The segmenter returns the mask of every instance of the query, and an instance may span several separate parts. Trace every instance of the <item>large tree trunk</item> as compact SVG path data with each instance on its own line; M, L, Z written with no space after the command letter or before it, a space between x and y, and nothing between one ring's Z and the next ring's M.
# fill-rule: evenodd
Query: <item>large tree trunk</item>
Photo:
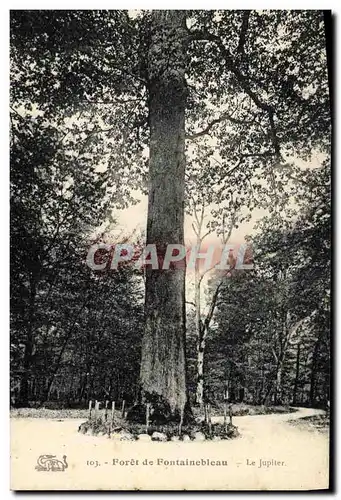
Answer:
M160 257L164 256L167 244L184 244L184 199L185 177L185 121L186 85L185 77L186 37L185 11L173 11L153 11L152 16L152 32L148 66L150 136L149 181L149 196L147 230L147 244L155 244ZM183 265L167 270L154 270L147 266L146 275L145 318L140 378L143 397L156 396L169 406L172 414L182 414L187 400L185 349L185 266L183 261Z

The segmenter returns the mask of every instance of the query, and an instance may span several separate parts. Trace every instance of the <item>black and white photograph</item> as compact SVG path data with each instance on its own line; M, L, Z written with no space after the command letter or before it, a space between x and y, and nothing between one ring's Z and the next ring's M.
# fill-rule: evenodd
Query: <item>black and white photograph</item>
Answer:
M211 9L206 9L132 10L114 9L14 9L9 12L10 90L9 104L10 196L10 486L11 490L124 491L330 491L330 420L333 409L331 309L332 73L333 16L331 11L276 9L256 10Z

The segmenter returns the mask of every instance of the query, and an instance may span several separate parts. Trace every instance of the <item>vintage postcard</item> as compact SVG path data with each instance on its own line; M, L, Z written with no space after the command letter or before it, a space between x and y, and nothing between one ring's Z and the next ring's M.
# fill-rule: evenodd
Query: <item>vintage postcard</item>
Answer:
M314 10L12 10L10 16L11 326L11 490L183 490L270 491L323 490L330 489L330 367L331 179L330 12Z

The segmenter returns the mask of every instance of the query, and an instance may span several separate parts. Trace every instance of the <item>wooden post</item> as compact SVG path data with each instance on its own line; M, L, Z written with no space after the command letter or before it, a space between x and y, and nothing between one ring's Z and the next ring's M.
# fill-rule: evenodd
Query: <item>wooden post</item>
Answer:
M107 421L108 415L108 407L109 401L105 401L105 421Z
M113 402L112 400L111 411L111 415L110 422L108 428L108 436L110 439L111 435L114 422L115 404L114 400ZM106 402L109 403L109 402L110 401Z
M212 430L211 413L211 406L212 405L208 404L207 409L208 419L208 423L210 437L212 434Z
M100 410L100 402L96 400L95 407L95 420L99 419L100 417L99 408Z
M150 407L150 403L147 403L146 406L146 433L148 434L149 421Z
M225 399L224 404L224 424L225 432L227 432L227 402Z
M125 406L125 400L123 400L122 403L122 418L124 418Z
M91 420L92 412L92 400L90 400L89 403L89 420Z
M224 423L225 431L227 434L227 408L229 396L228 385L228 381L225 382L224 393Z
M181 414L181 415L179 427L179 436L181 436L183 421L184 414L184 410L182 407Z
M207 404L204 404L204 422L207 423L208 423L207 410Z
M112 426L114 424L115 410L115 401L112 401L111 416L111 422Z
M232 425L232 406L230 403L229 407L229 411L230 425Z

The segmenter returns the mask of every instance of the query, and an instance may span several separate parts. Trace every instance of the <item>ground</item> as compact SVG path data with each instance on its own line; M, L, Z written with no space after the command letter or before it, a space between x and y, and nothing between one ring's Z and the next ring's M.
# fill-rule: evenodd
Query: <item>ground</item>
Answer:
M327 433L329 432L330 420L329 414L321 414L319 415L307 416L299 419L290 421L289 423L301 429L307 430L313 432L317 430L320 432Z
M281 490L300 489L323 489L328 487L328 470L329 438L328 433L290 423L301 418L325 415L322 410L301 408L296 413L233 417L233 424L237 426L241 436L235 440L216 442L161 443L121 442L110 440L104 436L97 437L77 433L78 427L85 419L66 418L61 421L57 419L11 418L11 446L12 464L11 479L12 489L185 489L277 489ZM43 454L66 455L70 466L63 472L35 472L36 459ZM194 466L180 464L186 460L202 461ZM220 422L224 417L214 416L213 421ZM152 461L154 465L144 465L143 460Z
M26 418L30 417L37 418L57 418L61 419L74 418L80 419L81 418L87 419L89 413L89 409L82 409L50 408L45 406L41 408L23 408L11 409L11 416L16 418L21 417ZM231 405L232 407L232 412L234 416L251 415L260 415L272 413L287 413L294 412L296 409L288 406L278 406L252 405L244 403L236 403ZM212 405L211 412L212 416L222 415L224 411L223 405ZM196 407L192 408L195 418L200 417L201 411ZM104 415L104 409L100 408L99 414ZM120 409L116 409L116 416L121 414Z

